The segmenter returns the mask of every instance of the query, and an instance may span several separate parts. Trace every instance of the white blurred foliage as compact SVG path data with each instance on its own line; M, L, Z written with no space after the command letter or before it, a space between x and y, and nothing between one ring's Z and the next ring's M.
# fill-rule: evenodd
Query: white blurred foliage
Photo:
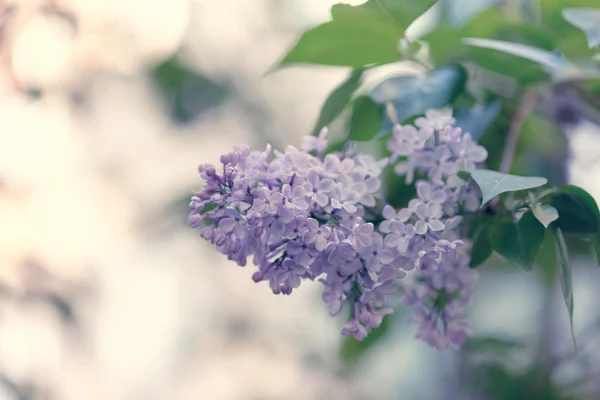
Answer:
M275 31L268 1L222 2L171 0L61 0L52 2L20 0L12 3L16 8L7 23L6 65L0 63L3 77L14 80L16 88L40 88L44 93L42 100L26 100L19 92L0 86L0 215L0 281L21 296L34 286L54 290L82 284L85 299L75 304L79 335L77 340L63 327L57 315L41 303L29 306L13 301L0 304L0 372L18 383L31 382L64 400L180 399L207 398L218 400L258 398L355 398L354 389L331 373L339 342L339 322L330 318L318 299L319 284L304 288L295 297L275 297L266 286L251 282L251 267L242 270L218 256L193 233L181 227L158 242L152 231L173 196L198 189L197 164L215 161L235 143L254 142L251 123L235 100L189 127L175 128L165 115L144 72L155 63L171 56L183 43L192 65L201 65L210 73L227 75L246 93L257 95L274 108L268 122L274 132L286 132L285 142L299 142L299 135L309 131L321 97L344 75L337 69L321 75L292 70L262 80L262 74L293 39ZM66 93L85 84L86 106L81 112L71 106ZM29 262L39 263L48 275L37 279L22 268ZM302 360L306 352L317 354L324 367L312 369ZM248 325L249 337L237 337L231 327L238 321ZM178 224L184 224L184 213L170 216ZM321 80L323 85L306 85ZM326 11L329 4L317 5Z
M35 15L22 29L17 35L11 46L12 66L15 77L22 85L29 87L53 88L66 82L73 72L73 65L74 39L73 28L65 19L43 15Z
M52 3L38 0L24 1L12 2L15 11L6 23L11 44L11 64L15 78L21 86L39 88L47 90L78 84L99 70L129 75L138 74L150 65L169 57L177 51L188 29L190 12L190 0L58 0Z

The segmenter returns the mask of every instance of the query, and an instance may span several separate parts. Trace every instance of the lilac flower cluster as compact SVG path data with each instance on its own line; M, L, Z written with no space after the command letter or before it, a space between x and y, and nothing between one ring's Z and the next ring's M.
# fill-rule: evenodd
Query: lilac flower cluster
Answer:
M366 221L368 209L376 206L376 197L381 187L380 172L387 161L376 162L371 156L347 152L323 155L327 145L325 129L319 137L308 137L304 143L302 151L288 145L283 153L276 151L270 159L270 146L263 152L251 152L247 146L236 147L234 151L221 157L222 171L209 164L201 165L199 170L206 183L203 190L192 197L188 222L192 228L201 228L201 236L215 245L217 250L243 267L250 255L258 270L253 276L254 282L267 281L275 294L289 294L300 285L302 280L320 280L325 286L322 298L329 308L331 315L337 315L345 303L350 301L355 318L343 328L343 334L353 333L356 338L363 339L371 329L379 326L384 315L393 311L384 307L386 295L394 291L394 282L405 275L399 261L402 257L398 249L385 248L382 235L375 231L374 224Z
M405 175L407 182L413 182L416 173L423 177L415 182L417 197L409 202L407 207L397 211L388 206L383 209L384 220L379 227L386 246L395 248L413 261L414 272L412 282L405 285L404 304L413 308L415 312L414 322L418 325L418 337L437 349L443 349L449 345L459 347L469 335L464 316L478 272L469 267L471 245L461 235L461 213L477 211L480 201L480 190L459 177L459 171L472 171L476 164L487 160L487 150L473 141L470 135L452 126L455 122L453 118L444 116L434 110L429 110L424 118L418 118L414 125L395 125L387 146L392 155L392 163L403 157L395 166L396 174Z
M470 171L487 157L485 150L457 128L452 127L453 119L428 110L425 118L418 118L415 125L394 126L393 137L387 142L392 158L379 161L349 149L343 152L326 154L326 129L317 137L307 137L301 151L289 145L283 153L268 148L263 152L251 152L248 146L237 146L232 152L221 157L221 170L210 164L200 165L199 172L205 183L204 188L192 197L188 222L192 228L200 228L202 237L214 244L219 251L243 267L250 255L258 269L252 277L256 282L267 281L275 294L289 294L305 280L319 280L324 286L322 297L332 315L337 315L347 303L352 316L341 331L362 341L372 329L380 325L384 316L394 311L386 305L386 297L397 290L400 280L410 271L412 281L404 286L404 303L415 310L415 321L419 327L417 336L438 349L451 345L458 346L469 336L463 317L477 273L469 268L469 244L462 240L458 229L462 211L474 211L479 205L479 193L458 176L459 171ZM382 170L391 160L398 174L405 175L408 183L419 177L415 183L418 196L398 211L388 205L382 208L379 199Z

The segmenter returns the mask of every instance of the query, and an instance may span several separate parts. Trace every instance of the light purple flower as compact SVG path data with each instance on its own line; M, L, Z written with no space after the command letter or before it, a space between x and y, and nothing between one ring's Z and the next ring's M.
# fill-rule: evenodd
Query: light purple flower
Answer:
M442 210L440 204L436 203L421 203L416 206L415 211L416 216L419 218L415 225L415 230L416 234L422 235L426 234L428 230L434 231L440 231L444 229L445 225L440 219L442 216Z
M463 163L465 171L471 171L475 169L476 163L480 163L486 160L488 155L487 151L484 147L479 145L472 139L470 134L466 133L462 138L462 141L455 143L452 148L459 158L459 161Z
M406 252L410 243L416 232L415 227L409 224L404 224L398 221L392 221L388 228L388 234L385 238L384 243L386 247L391 248L395 248L398 252L402 253Z
M281 189L282 194L285 201L285 207L300 210L306 210L310 207L307 201L307 196L306 192L305 187L301 186L296 186L292 188L289 184L284 184Z
M320 130L318 137L312 136L306 136L303 141L301 147L303 151L308 152L316 151L318 154L322 154L326 150L327 146L327 138L328 130L326 126Z
M393 163L397 160L399 156L408 156L414 153L415 151L423 148L427 138L422 135L413 125L406 125L404 126L397 124L393 126L393 135L387 143L388 150L392 153L391 160Z
M360 201L360 196L358 192L346 188L341 184L337 184L334 190L334 197L331 198L331 206L335 209L343 209L350 213L355 213L357 209L356 204Z
M446 192L442 186L435 185L429 182L421 180L416 182L416 188L417 194L419 198L422 202L427 203L431 202L441 204L447 200L448 196Z
M254 201L252 206L252 210L256 212L266 212L267 214L274 215L278 212L279 208L282 204L283 198L283 193L276 191L272 191L265 187L261 187L253 190L254 197Z

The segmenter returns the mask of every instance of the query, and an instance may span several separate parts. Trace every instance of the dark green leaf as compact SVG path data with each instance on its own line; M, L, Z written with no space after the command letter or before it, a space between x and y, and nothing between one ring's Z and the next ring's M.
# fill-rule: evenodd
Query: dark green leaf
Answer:
M457 174L457 176L461 179L465 181L467 181L471 179L471 173L467 171L459 171Z
M575 339L573 331L573 308L574 308L572 279L571 268L569 261L568 251L563 234L560 228L557 228L555 235L555 243L557 264L559 272L559 276L564 300L569 314L571 333L575 343Z
M569 8L563 10L563 17L570 23L583 31L586 35L588 42L588 47L590 48L595 47L600 45L600 9L582 8Z
M397 47L399 39L403 36L403 30L395 24L393 20L382 11L378 11L370 5L369 12L361 13L334 13L334 20L325 23L304 32L293 48L289 51L279 65L285 65L297 63L305 63L325 65L360 67L372 64L383 64L398 61L400 57ZM353 10L358 7L343 6L343 10Z
M410 200L416 197L416 189L414 184L407 184L404 176L400 176L395 173L393 166L389 165L383 170L382 179L385 184L382 185L386 202L395 208L402 208L407 207Z
M515 265L527 271L531 271L544 240L545 229L529 210L522 217L518 223L507 221L496 221L489 229L489 233L488 237L492 246L493 250Z
M178 58L172 58L155 67L151 72L153 82L159 91L171 117L174 122L184 124L190 122L212 108L219 106L226 98L229 93L229 88L225 85L214 81L182 64Z
M373 100L381 105L391 102L395 109L397 119L400 123L411 117L422 114L428 109L445 107L453 101L464 90L467 78L467 72L461 66L447 66L434 71L424 77L406 76L398 76L387 79L375 87L370 95ZM384 116L381 134L387 133L391 128L392 124L388 117Z
M488 227L484 225L475 236L473 241L473 245L471 254L470 267L474 268L478 266L487 260L493 251L492 245L489 240L488 231Z
M600 210L594 198L586 191L582 188L574 185L566 185L560 188L560 193L570 194L579 198L588 208L591 211L600 219Z
M312 133L313 135L317 135L321 129L333 121L337 116L341 114L350 101L353 94L360 84L363 70L356 70L343 82L331 92L325 101L321 109L317 123Z
M506 174L491 170L479 169L472 172L471 175L473 179L479 187L482 193L482 206L496 196L502 193L535 188L543 185L547 183L547 179L540 177L525 177Z
M355 99L353 104L349 138L356 141L367 141L373 139L381 129L381 118L383 111L382 107L377 104L367 96L360 96Z
M389 330L391 326L391 320L390 316L386 316L379 327L372 330L366 338L362 341L358 341L351 335L345 337L341 349L341 357L344 362L354 362L364 355L366 351L373 347L381 339L382 339Z
M592 196L583 189L572 185L568 185L561 188L558 193L551 194L550 204L558 210L560 217L551 225L554 229L559 228L566 234L572 233L579 234L595 234L600 232L600 212L596 203Z

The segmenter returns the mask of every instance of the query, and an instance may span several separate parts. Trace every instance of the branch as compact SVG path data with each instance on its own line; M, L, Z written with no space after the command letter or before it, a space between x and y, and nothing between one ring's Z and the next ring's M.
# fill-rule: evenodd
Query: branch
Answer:
M534 107L537 100L537 94L531 90L527 90L523 95L514 114L509 127L508 136L505 145L500 167L498 172L505 173L509 173L510 169L516 150L519 136L525 121L527 117ZM497 212L499 207L500 197L498 195L489 202L489 208L493 213Z
M512 119L510 125L499 172L505 173L509 173L512 162L515 154L519 136L522 130L526 118L533 109L538 98L536 93L528 89L524 94Z

